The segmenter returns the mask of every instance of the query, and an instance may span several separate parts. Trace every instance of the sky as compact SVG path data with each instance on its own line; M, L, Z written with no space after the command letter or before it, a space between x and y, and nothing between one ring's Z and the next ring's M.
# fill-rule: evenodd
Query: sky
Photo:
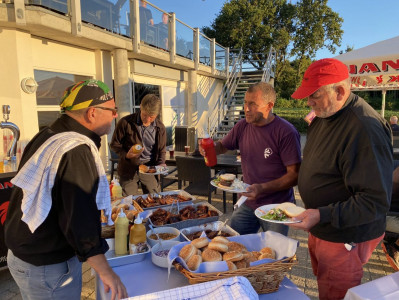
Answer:
M399 0L329 0L328 5L343 18L342 28L344 32L342 38L341 47L338 47L335 55L326 50L319 50L315 59L338 56L340 50L345 50L347 46L357 49L367 46L374 43L394 37L399 35L397 28L397 19L399 16ZM198 27L210 26L212 22L219 13L226 0L147 0L151 3L168 12L175 12L176 18L180 20L193 28ZM293 4L297 0L292 0Z

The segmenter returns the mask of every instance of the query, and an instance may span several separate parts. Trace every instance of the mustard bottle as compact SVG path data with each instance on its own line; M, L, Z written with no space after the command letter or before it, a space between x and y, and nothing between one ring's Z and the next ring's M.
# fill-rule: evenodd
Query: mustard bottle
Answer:
M143 223L142 225L142 219L138 213L133 225L130 230L129 241L130 254L138 253L137 252L137 245L140 243L145 243L146 241L146 229L144 225Z
M123 255L127 255L128 253L128 244L129 228L128 230L129 225L129 221L124 212L122 208L115 222L115 254L118 256Z
M113 185L111 190L113 199L117 199L122 197L122 187L121 187L119 182L115 177L113 180Z

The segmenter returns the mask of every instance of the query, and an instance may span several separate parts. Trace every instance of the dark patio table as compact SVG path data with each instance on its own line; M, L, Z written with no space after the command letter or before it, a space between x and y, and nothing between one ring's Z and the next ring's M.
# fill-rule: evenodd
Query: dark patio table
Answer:
M237 161L237 155L227 154L221 154L217 156L217 164L211 168L215 169L215 174L225 169L226 173L232 173L236 175L242 174L241 163L240 161ZM169 152L166 153L166 164L169 166L176 166L176 161L175 156L186 156L185 152L174 152L174 157L170 158ZM223 192L223 201L224 213L226 210L226 192ZM232 193L233 206L237 201L237 193ZM190 154L188 155L193 158L203 159L203 156L193 156Z

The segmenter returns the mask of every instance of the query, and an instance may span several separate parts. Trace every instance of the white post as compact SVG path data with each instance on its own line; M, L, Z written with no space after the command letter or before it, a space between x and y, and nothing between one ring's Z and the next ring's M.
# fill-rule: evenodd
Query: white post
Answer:
M25 16L26 12L25 11L25 7L24 0L14 0L14 4L15 20L16 24L21 25L26 25L26 20Z
M81 36L82 25L81 14L81 0L70 0L70 4L71 24L71 31L72 35L77 36Z
M213 38L211 39L210 48L210 56L211 70L212 74L215 74L216 70L216 45L215 38Z
M229 47L227 47L225 51L225 65L226 79L230 78L229 77Z
M382 92L382 104L381 111L381 115L384 119L385 110L385 106L386 94L386 89L383 89Z
M130 0L130 31L133 45L133 49L134 53L140 53L140 26L139 5L139 0Z
M199 68L200 52L199 49L200 48L199 41L199 37L200 33L199 32L199 28L194 28L193 35L193 52L195 70L198 70Z
M170 57L170 62L174 64L176 59L176 17L175 13L171 13L169 23L169 38L168 38Z

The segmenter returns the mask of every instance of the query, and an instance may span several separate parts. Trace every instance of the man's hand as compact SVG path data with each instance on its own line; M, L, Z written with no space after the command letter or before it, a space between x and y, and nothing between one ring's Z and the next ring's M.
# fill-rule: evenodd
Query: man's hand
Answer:
M135 159L139 158L144 149L144 146L142 149L139 153L135 153L134 150L134 146L133 146L128 150L130 151L126 154L126 158L130 159L134 158Z
M252 201L256 200L257 197L262 193L263 189L261 184L252 184L247 188L247 192L241 194L244 196L248 197L247 201Z
M112 300L128 298L128 295L125 287L120 279L120 277L111 270L111 272L107 272L106 274L99 274L102 282L103 282L105 292L108 293L111 289L111 298Z
M307 231L308 231L315 225L320 222L320 213L318 209L307 209L307 210L292 219L292 220L296 221L300 220L301 222L300 223L286 224L289 226L295 229L301 229Z

